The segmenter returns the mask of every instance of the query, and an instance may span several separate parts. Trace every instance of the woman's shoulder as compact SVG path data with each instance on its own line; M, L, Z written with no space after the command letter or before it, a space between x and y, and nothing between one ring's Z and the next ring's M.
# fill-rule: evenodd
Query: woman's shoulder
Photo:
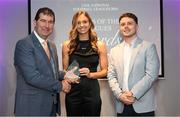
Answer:
M68 45L70 42L70 40L65 40L63 43L63 45Z
M105 47L106 47L106 44L102 41L98 40L97 43L98 48Z
M69 51L69 46L70 40L65 40L62 45L62 49L65 50Z
M106 44L102 41L98 40L97 43L98 51L101 52L106 52L107 51L106 48Z

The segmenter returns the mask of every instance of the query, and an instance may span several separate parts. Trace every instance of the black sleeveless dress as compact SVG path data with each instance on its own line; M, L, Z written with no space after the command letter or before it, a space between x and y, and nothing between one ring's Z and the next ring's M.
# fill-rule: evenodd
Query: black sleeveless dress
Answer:
M100 90L98 80L96 79L90 79L85 76L81 76L79 84L72 84L71 91L67 94L66 95L65 102L66 100L66 106L67 116L100 116L101 106ZM89 68L90 72L96 72L99 61L99 57L98 53L93 50L92 48L89 40L85 41L80 41L79 39L78 44L78 45L76 49L70 56L69 64L71 64L72 61L75 60L79 63L80 68L85 67Z

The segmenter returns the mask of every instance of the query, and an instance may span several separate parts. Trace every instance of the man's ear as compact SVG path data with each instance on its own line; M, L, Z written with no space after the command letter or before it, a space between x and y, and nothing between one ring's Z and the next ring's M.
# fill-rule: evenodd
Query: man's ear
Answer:
M33 20L33 25L35 28L36 24L36 20Z
M137 25L136 27L137 33L139 30L139 25Z

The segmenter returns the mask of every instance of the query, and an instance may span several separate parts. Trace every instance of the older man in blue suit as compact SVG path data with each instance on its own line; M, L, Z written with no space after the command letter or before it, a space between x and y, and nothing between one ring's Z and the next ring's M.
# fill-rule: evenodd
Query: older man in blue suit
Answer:
M134 14L130 13L126 13L121 16L120 16L119 20L120 34L122 35L123 41L123 42L115 47L111 50L110 55L108 73L108 78L109 84L116 98L116 106L117 116L154 116L155 106L156 105L155 100L155 95L154 88L153 86L158 76L159 70L159 59L157 53L156 48L154 44L141 39L137 36L138 24L138 19Z
M45 7L38 10L34 20L34 30L29 36L24 39L18 41L16 45L15 53L14 58L14 64L16 69L17 75L17 85L15 101L15 115L18 116L54 116L58 113L60 113L60 109L59 94L60 91L69 92L71 87L67 80L64 80L64 73L59 71L57 51L55 46L52 42L48 41L48 37L53 31L55 20L55 16L54 12L50 9Z

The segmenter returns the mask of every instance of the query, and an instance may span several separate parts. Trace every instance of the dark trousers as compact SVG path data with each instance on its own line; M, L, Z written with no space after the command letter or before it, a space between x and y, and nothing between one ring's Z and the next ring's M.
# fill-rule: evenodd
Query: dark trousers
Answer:
M58 105L57 104L53 104L52 106L52 110L50 116L52 116L56 117L56 115L58 107L57 108Z
M155 112L153 111L145 113L136 113L132 105L125 105L124 108L123 113L117 113L117 117L128 116L155 116Z

